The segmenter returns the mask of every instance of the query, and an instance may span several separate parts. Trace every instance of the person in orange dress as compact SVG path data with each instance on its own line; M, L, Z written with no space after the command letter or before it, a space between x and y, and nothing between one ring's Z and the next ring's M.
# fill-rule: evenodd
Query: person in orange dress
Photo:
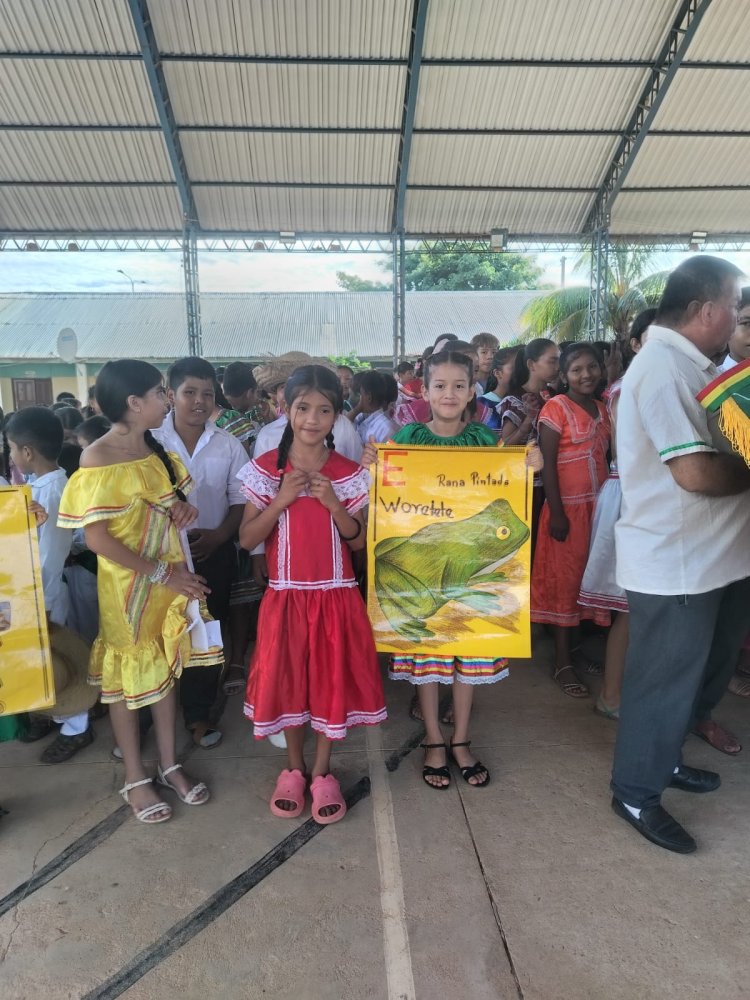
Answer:
M578 605L580 587L588 556L592 518L598 491L608 475L607 455L610 441L610 423L606 408L595 396L602 374L602 359L592 344L574 343L564 349L560 358L560 369L568 390L548 401L539 414L539 441L544 461L542 476L546 499L540 517L531 581L531 620L551 626L555 640L555 664L553 677L566 695L578 698L589 696L588 688L577 680L571 661L570 634L587 612Z

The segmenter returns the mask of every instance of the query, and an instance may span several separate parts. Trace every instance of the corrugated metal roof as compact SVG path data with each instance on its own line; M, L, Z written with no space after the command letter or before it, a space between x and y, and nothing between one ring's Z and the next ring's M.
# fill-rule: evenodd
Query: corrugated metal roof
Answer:
M627 3L608 3L601 0L568 0L564 3L555 3L548 0L528 0L522 3L493 0L431 0L425 42L425 58L503 59L651 59L654 53L654 38L664 34L681 0L660 4L650 0L631 0Z
M163 53L209 53L239 55L257 55L405 57L408 48L407 35L410 4L400 0L297 0L160 0L152 5L152 19Z
M139 62L115 62L91 60L44 60L0 59L0 121L13 124L78 125L103 124L158 124L144 66Z
M0 180L15 180L46 181L52 184L61 181L173 181L173 174L167 156L163 136L158 132L19 132L4 133L0 146Z
M406 209L406 224L408 231L417 233L454 234L488 233L491 228L506 228L515 233L555 234L579 231L593 200L593 196L568 193L522 192L421 191L415 190L410 193Z
M176 120L181 125L229 125L375 127L396 127L400 125L405 73L404 68L387 66L243 64L170 62L163 65Z
M2 0L0 7L0 38L5 49L20 51L68 52L76 51L130 53L139 51L132 20L126 3L118 3L111 0Z
M420 129L439 128L479 129L484 128L520 128L541 129L552 128L617 129L622 127L646 78L645 70L628 68L478 67L425 66L422 70L415 125Z
M597 186L601 180L602 164L613 154L618 137L606 136L516 136L419 134L414 137L410 167L410 184L434 184L546 186Z
M696 231L727 233L748 230L750 218L750 190L736 191L665 191L636 193L623 190L615 203L610 229L613 234L691 234Z
M3 188L0 206L0 230L32 230L40 218L45 219L48 230L66 233L78 233L82 231L82 220L86 220L85 228L100 232L123 231L173 231L181 228L181 213L176 187L107 188L89 187L60 188L51 185L47 187L31 187L16 186Z
M196 132L184 131L182 135L182 147L191 177L197 181L237 181L331 183L392 183L398 136L377 134L341 134L277 132L265 133L247 133Z
M204 356L211 359L262 358L295 349L318 355L354 353L361 357L386 358L392 356L392 296L390 292L322 292L294 293L203 294L201 300ZM77 332L80 359L101 360L116 357L175 359L187 351L185 302L182 295L163 294L159 295L80 295L0 296L0 357L6 360L55 358L58 332L66 326ZM406 354L418 354L442 332L452 332L466 339L481 331L494 332L504 344L519 337L521 312L539 292L409 292L406 297Z
M627 178L624 190L639 186L656 186L747 185L750 174L750 136L719 137L697 136L648 136Z
M748 17L750 13L746 0L718 0L708 8L695 39L690 48L688 60L708 60L748 62Z
M654 129L666 129L747 131L749 123L748 104L748 72L744 70L704 69L690 69L678 74L663 102L654 122ZM750 17L750 5L747 12Z
M269 188L202 186L194 190L198 212L205 228L218 231L265 232L275 230L299 232L344 233L388 233L393 196L389 190L335 189Z

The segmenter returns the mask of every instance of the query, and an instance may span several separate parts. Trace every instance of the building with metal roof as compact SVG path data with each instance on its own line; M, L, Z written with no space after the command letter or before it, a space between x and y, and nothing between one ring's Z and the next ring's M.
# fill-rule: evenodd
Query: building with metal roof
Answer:
M81 398L105 360L133 356L157 363L162 368L186 353L185 304L184 295L163 294L78 294L0 295L0 404L9 410L29 401L50 401L60 391L72 391ZM289 350L302 350L314 356L346 356L350 354L377 365L389 365L392 359L392 292L339 292L202 294L203 356L218 364L241 358L257 362ZM525 306L540 292L428 292L409 292L404 354L416 357L444 331L469 339L481 331L493 332L503 344L516 340L521 333L520 316ZM58 357L57 338L62 329L74 330L78 342L77 361L67 364Z
M91 237L177 238L184 252L189 332L200 343L197 241L249 236L244 248L266 252L271 238L288 245L306 237L376 237L392 244L401 276L406 240L426 236L473 236L498 249L533 240L585 239L593 244L592 328L601 328L599 309L608 240L657 240L701 247L750 234L750 193L746 165L750 142L745 36L750 0L633 0L626 4L578 0L303 0L0 0L0 247L89 247ZM403 281L396 281L396 328L404 348Z

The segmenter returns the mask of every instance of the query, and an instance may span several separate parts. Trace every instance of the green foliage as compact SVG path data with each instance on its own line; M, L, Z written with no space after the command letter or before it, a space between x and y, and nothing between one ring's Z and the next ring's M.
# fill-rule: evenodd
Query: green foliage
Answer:
M536 264L533 256L505 252L471 253L425 253L416 251L405 254L405 282L407 290L507 290L536 288L542 271Z
M646 307L658 305L669 272L652 272L651 267L655 253L649 248L626 248L614 246L609 248L608 263L608 302L606 331L618 339L625 338L632 319ZM526 340L546 336L558 341L579 340L587 337L589 287L578 286L558 290L532 301L523 312L521 318ZM584 254L575 262L574 269L578 271L589 268L589 254Z
M346 291L360 292L365 291L384 291L392 289L392 284L385 282L378 282L363 278L355 274L351 274L341 271L337 271L336 274L337 283L339 287Z
M372 366L368 363L362 361L357 357L355 353L351 352L350 354L337 356L328 356L328 360L338 366L349 366L355 373L357 372L370 370Z

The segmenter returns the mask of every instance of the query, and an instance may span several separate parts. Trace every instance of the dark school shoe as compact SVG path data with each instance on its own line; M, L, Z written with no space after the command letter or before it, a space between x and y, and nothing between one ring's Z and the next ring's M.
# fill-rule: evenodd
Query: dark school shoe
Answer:
M51 734L57 728L55 723L51 719L40 716L32 718L28 724L24 733L18 737L19 741L25 743L30 743L35 742Z
M679 769L672 777L669 787L693 793L706 793L717 789L721 784L721 779L718 773L706 770L690 767L686 765L680 765Z
M60 733L46 748L40 757L41 763L52 764L57 764L68 760L80 750L90 745L94 740L94 732L90 725L84 733L73 736L67 736Z
M632 826L645 838L658 846L670 851L677 853L685 854L694 852L697 848L696 842L672 816L660 805L646 807L641 810L641 814L638 819L629 812L621 801L613 796L612 801L612 810Z

